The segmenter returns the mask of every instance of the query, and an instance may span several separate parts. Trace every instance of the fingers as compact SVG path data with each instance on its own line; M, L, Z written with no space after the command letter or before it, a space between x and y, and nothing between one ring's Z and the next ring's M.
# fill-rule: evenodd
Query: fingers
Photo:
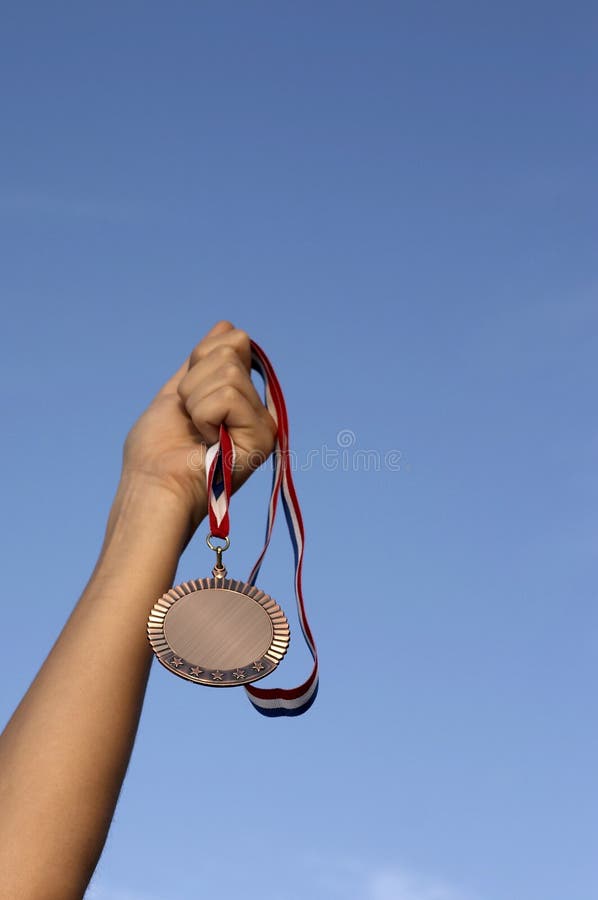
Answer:
M246 429L242 437L249 438L251 430L259 430L270 417L259 396L243 363L230 346L221 346L211 351L190 370L180 383L178 392L188 414L204 440L210 445L218 439L218 429L222 422L232 429Z
M274 437L274 424L268 412L262 407L257 409L241 390L231 385L227 384L196 400L192 397L187 406L187 410L196 428L207 444L213 444L218 440L220 424L224 423L235 438L235 443L246 452L262 453L262 462L271 451Z
M234 330L234 325L227 320L221 320L215 324L212 328L206 335L204 339L222 334L223 334L229 331Z
M264 409L250 377L251 356L250 339L246 333L235 328L229 323L221 322L196 347L190 355L188 372L180 379L178 393L195 425L207 442L211 443L218 438L214 433L214 426L219 426L222 422L231 425L233 421L226 421L225 413L234 420L235 425L250 424L238 422L230 406L237 395L247 400L247 410L252 409L254 417ZM221 418L217 421L213 420L211 401L206 407L211 413L203 415L203 404L207 398L224 391L224 401ZM230 396L226 393L228 388Z
M244 364L249 373L251 366L251 352L250 339L247 333L234 327L231 323L224 321L218 323L193 350L189 358L189 372L200 361L214 351L228 348L233 351Z
M277 431L276 423L262 402L251 380L251 341L247 334L226 320L216 324L196 346L179 368L163 386L158 396L168 395L168 403L176 400L177 415L181 415L191 430L195 441L198 437L209 446L218 440L220 427L223 423L228 427L237 451L233 484L235 490L269 455L275 446Z
M217 382L222 381L232 384L247 392L250 400L250 395L259 403L259 397L251 379L250 372L237 354L230 347L224 346L215 349L204 358L195 364L186 374L179 384L179 392L182 397L188 397L200 386L205 386L205 393L218 386Z
M273 445L277 427L263 404L251 380L251 346L249 336L228 322L219 322L193 350L189 358L187 371L178 381L177 392L202 439L209 445L218 440L219 428L224 422L231 431L231 435L241 450L251 453L255 450L267 456Z
M223 387L230 386L236 388L249 402L256 411L263 407L260 398L248 374L240 362L226 359L221 365L217 359L212 362L211 357L195 366L197 378L184 382L179 391L179 395L188 409L194 407L205 397Z
M173 375L168 379L159 391L160 395L176 393L183 378L192 366L206 353L218 346L218 339L225 335L229 335L226 341L233 349L237 345L242 352L244 361L247 362L247 350L248 352L248 369L251 365L251 352L249 338L244 332L238 331L229 321L223 320L215 324ZM229 332L239 332L235 335L230 337Z

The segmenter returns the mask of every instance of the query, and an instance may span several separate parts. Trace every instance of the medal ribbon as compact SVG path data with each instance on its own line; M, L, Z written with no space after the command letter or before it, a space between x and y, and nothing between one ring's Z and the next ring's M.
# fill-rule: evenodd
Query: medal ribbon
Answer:
M206 453L205 465L208 489L208 500L210 531L212 536L224 539L228 537L230 528L229 511L229 503L232 490L232 472L234 467L235 457L234 445L225 426L221 424L219 434L219 441L208 449Z
M249 685L245 689L252 704L262 714L268 716L297 716L307 711L314 701L318 690L318 662L317 651L305 610L302 587L302 572L304 541L304 528L301 512L292 477L289 443L289 429L287 411L282 390L269 360L261 348L252 341L252 366L262 377L265 387L265 405L277 425L277 433L273 456L273 481L268 511L264 546L249 576L248 583L254 586L271 539L279 498L281 498L294 554L295 577L294 582L298 616L304 638L313 659L312 671L306 681L292 689L275 688L265 689ZM210 530L213 537L228 538L230 524L228 509L231 494L232 474L235 459L234 446L227 429L221 425L218 442L208 449L206 456L206 469Z

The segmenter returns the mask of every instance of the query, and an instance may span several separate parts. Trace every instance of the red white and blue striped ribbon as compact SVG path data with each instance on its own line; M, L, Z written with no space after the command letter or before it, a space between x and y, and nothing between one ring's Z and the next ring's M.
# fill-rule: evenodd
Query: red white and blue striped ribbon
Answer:
M235 457L234 445L225 426L221 424L219 434L219 441L208 448L206 453L205 466L208 489L208 503L210 530L212 536L224 539L229 535L230 526L229 513L229 505L232 488L232 472L234 467Z
M300 685L291 689L276 688L266 689L248 685L246 691L253 706L262 714L268 716L297 716L307 711L314 701L318 690L318 661L316 645L306 616L302 587L302 571L304 544L304 529L301 512L292 477L289 441L289 425L283 393L271 364L262 349L252 341L252 367L263 377L265 388L265 403L277 426L277 434L273 455L273 479L267 519L265 543L248 579L249 584L254 585L271 539L279 497L281 497L289 533L294 552L295 570L294 584L298 616L304 638L313 659L313 666L309 677ZM234 446L226 428L221 425L219 441L208 450L206 460L210 530L214 537L228 538L230 524L228 511L231 492L232 470L234 463Z

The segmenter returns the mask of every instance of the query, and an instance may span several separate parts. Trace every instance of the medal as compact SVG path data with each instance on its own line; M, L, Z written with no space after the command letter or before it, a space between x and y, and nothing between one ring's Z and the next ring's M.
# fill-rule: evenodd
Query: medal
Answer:
M151 645L160 662L173 673L191 681L212 686L225 687L250 683L270 674L285 654L290 641L290 629L285 616L279 605L264 592L249 584L226 578L227 572L220 560L223 548L212 543L213 534L207 537L208 545L217 552L219 561L213 570L213 577L186 582L171 589L153 607L148 623L148 634Z
M265 403L278 428L273 455L273 480L264 547L246 583L229 578L221 556L230 546L229 504L234 463L234 446L226 428L221 426L218 442L207 450L205 461L210 527L206 545L217 554L211 577L188 581L174 587L157 600L150 613L147 626L149 642L160 663L171 672L191 682L216 687L245 686L249 699L258 711L267 716L298 715L306 711L315 699L318 686L317 652L305 612L302 591L302 568L304 532L301 514L292 479L289 454L288 420L282 391L269 361L261 349L252 341L252 367L260 373L265 383ZM299 619L304 637L314 661L311 674L303 684L293 689L260 689L251 684L272 673L286 653L290 640L290 628L284 612L274 599L254 585L270 542L279 496L282 500L295 558L295 592Z

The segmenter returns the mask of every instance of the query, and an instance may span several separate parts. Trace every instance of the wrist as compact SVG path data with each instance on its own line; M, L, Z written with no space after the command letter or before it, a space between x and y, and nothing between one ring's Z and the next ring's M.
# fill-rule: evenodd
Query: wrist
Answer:
M178 493L165 483L151 475L123 469L110 512L99 562L124 559L129 555L148 554L151 547L160 546L160 556L178 560L193 535L198 523L188 505Z

